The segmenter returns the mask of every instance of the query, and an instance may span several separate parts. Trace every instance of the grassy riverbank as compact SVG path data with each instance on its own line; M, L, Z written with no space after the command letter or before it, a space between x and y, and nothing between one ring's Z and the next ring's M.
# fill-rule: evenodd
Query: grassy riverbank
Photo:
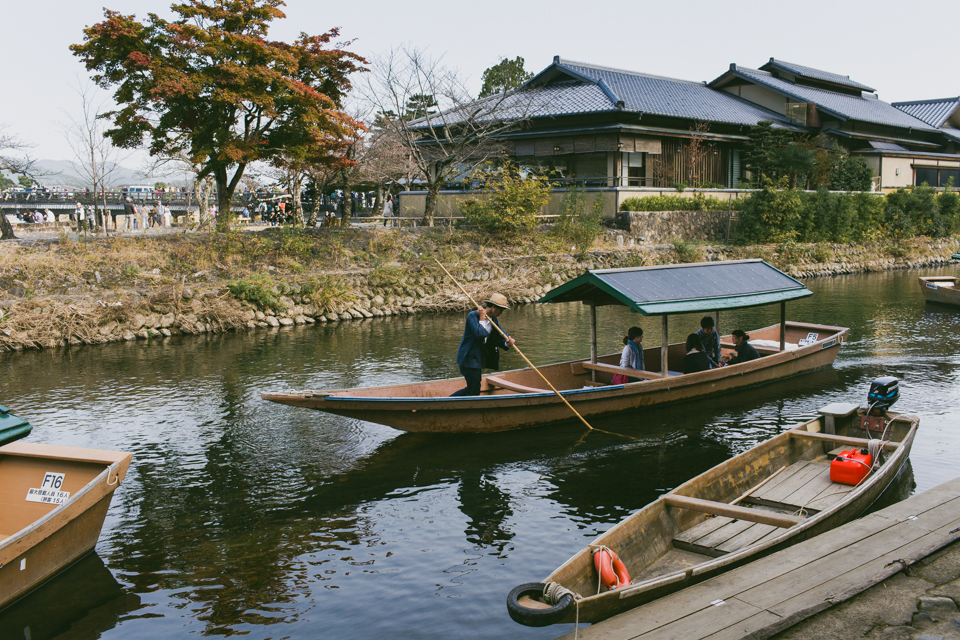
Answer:
M535 232L514 245L482 233L442 228L399 230L388 229L300 230L272 228L260 231L219 234L177 234L153 237L134 236L0 242L0 351L168 337L173 335L274 327L468 308L468 301L442 273L434 260L439 258L476 298L496 289L515 303L533 302L552 287L590 269L760 257L798 278L941 264L960 249L960 238L918 239L868 244L788 244L741 247L676 242L668 245L636 245L616 232L609 232L585 252L564 245L552 234Z

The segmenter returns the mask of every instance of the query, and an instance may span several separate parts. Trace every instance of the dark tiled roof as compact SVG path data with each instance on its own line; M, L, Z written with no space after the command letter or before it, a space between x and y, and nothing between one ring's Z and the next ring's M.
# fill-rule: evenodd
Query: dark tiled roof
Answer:
M782 70L797 76L824 81L870 92L875 92L876 90L868 86L852 80L848 76L844 76L837 74L800 65L770 58L770 61L761 67L762 70L768 70L771 68Z
M704 83L662 77L556 59L554 63L520 88L506 95L491 96L470 104L470 108L481 107L489 110L489 114L480 118L515 119L526 117L534 118L621 111L719 123L751 126L765 120L772 121L775 126L794 129L798 128L784 116L722 91L713 90ZM449 125L461 120L456 108L430 117L434 122L444 120ZM427 122L425 118L411 123L416 125Z
M568 70L588 80L606 85L615 97L623 102L624 109L630 111L712 122L748 125L754 125L761 120L770 120L783 126L793 126L784 116L727 93L713 90L704 83L681 80L591 65L585 63L561 60L555 64L560 70Z
M929 130L934 129L930 125L871 95L853 96L795 84L772 76L769 72L734 65L728 73L773 90L800 102L815 102L819 108L842 118L912 129ZM719 78L711 84L718 82Z
M893 106L937 128L941 127L946 121L960 106L960 97L954 97L936 100L929 100L893 103Z
M434 126L452 125L466 118L466 110L480 109L480 117L472 116L479 121L520 119L530 117L550 117L586 113L593 113L616 110L616 106L598 84L572 80L567 80L536 88L514 91L505 96L501 94L483 98L458 108L447 109L428 118L434 121ZM412 120L410 125L426 125L428 117Z
M536 89L533 96L526 92L517 92L506 101L504 105L529 105L530 117L552 116L609 111L616 110L616 105L598 84L580 82L571 80L558 82Z
M960 142L960 129L948 126L944 126L939 129L943 134L951 138L952 140Z

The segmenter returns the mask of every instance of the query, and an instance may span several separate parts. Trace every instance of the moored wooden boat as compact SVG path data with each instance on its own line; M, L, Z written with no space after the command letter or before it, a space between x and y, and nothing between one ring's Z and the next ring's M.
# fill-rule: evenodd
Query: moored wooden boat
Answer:
M760 260L746 260L623 269L590 271L550 292L541 302L580 302L591 306L591 359L557 363L537 368L582 416L594 416L690 399L772 381L832 365L848 328L786 321L785 302L813 294L800 283ZM572 412L533 369L525 368L483 376L480 396L448 397L464 386L462 378L387 386L322 391L306 390L260 394L264 399L387 425L400 430L430 432L492 432L545 424L571 418ZM780 304L781 323L749 332L753 341L764 341L758 360L691 374L680 374L685 353L684 343L665 344L645 350L646 371L619 370L619 353L598 357L596 342L596 307L607 305L624 305L642 314L662 316L662 335L667 335L667 315L676 313L713 312L719 320L720 310L743 308L770 304ZM614 373L626 373L641 381L615 385L610 382ZM721 337L721 347L734 348L728 337Z
M607 531L539 583L529 583L514 590L507 602L512 618L531 627L562 622L596 622L651 601L788 546L832 529L862 514L894 480L907 461L919 422L916 417L890 413L884 425L873 415L865 421L865 411L853 405L834 404L821 409L821 417L791 429L731 459L672 490ZM831 482L831 460L842 451L869 446L884 452L883 461L855 486ZM601 588L592 550L603 546L617 553L631 575L628 585L612 589ZM545 604L537 594L553 583L578 596L563 598L563 590L553 587L560 604Z
M124 478L132 458L130 453L34 443L15 442L0 447L0 608L9 605L95 548L114 491Z
M958 285L958 278L953 276L923 276L918 278L920 286L926 301L944 304L956 305L960 306L960 285Z

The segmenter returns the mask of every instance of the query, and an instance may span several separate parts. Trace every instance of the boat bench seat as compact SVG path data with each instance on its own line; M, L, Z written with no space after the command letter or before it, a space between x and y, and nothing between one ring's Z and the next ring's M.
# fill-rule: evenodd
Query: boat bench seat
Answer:
M776 512L760 512L803 520L803 516L793 515L801 512L808 517L830 507L844 497L851 487L830 482L828 464L809 461L798 461L786 468L769 482L741 500L741 504L750 504L779 510ZM674 537L673 545L677 548L717 557L733 552L779 534L780 528L771 524L752 521L757 519L734 518L732 513L708 518Z
M527 386L514 383L492 375L489 375L484 379L492 386L505 389L519 393L540 393L549 392L549 389L537 388Z
M584 369L599 371L616 374L622 374L632 378L651 379L659 379L664 377L661 373L639 370L600 363L593 363L589 361L585 361L581 363Z
M779 347L771 347L759 345L752 345L761 357L780 353ZM731 342L720 341L720 345L722 349L728 349L735 352L735 344Z

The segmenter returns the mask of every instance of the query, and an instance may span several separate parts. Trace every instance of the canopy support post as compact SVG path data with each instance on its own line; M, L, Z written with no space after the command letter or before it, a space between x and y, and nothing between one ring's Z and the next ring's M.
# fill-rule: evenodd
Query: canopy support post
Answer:
M661 357L661 372L664 376L668 375L668 352L669 348L668 331L668 317L665 313L662 317L662 326L661 330L662 334Z
M715 326L715 330L718 334L719 336L720 326L720 312L721 311L717 310L714 312Z
M780 350L782 353L785 349L785 334L786 302L782 301L780 304Z
M597 364L597 321L596 304L590 304L591 334L591 341L590 345L591 351L591 363ZM591 369L591 381L596 381L596 371Z

